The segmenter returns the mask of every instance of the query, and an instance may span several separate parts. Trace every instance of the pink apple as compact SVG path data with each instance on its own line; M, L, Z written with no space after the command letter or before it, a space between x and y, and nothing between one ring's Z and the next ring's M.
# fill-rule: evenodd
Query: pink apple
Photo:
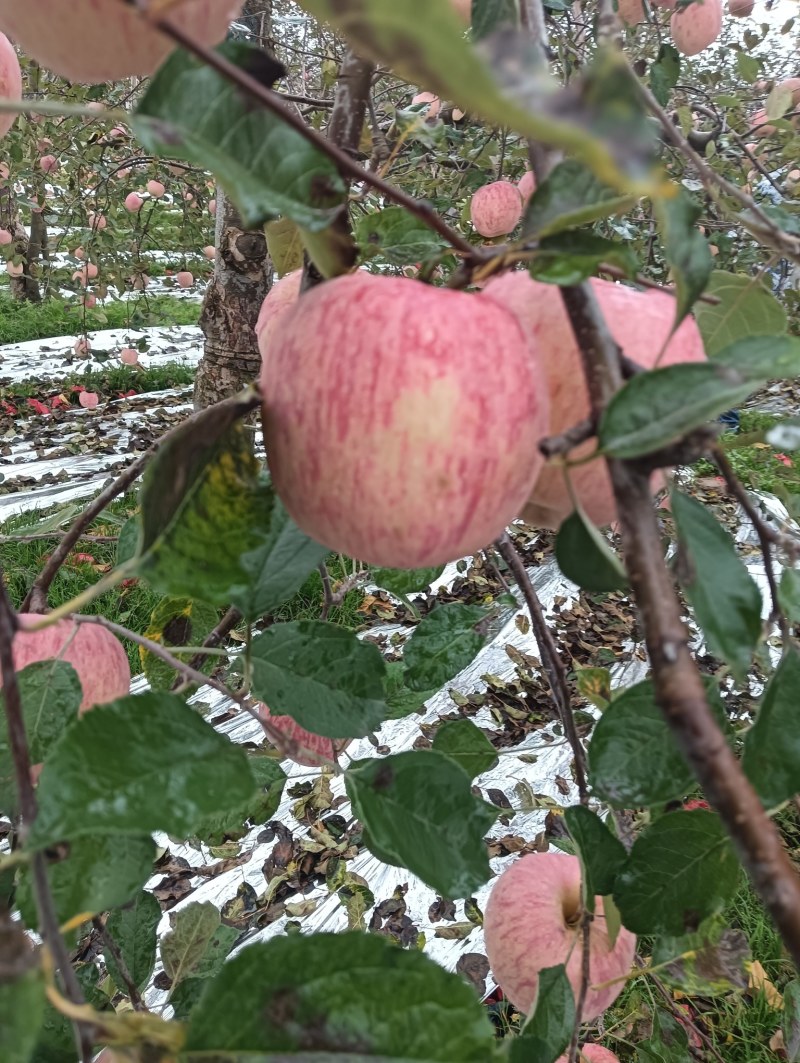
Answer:
M0 228L0 246L7 246L13 242L13 235L9 230Z
M96 305L97 301L96 296L92 293L88 293L83 296L82 301L84 307L88 309L93 309Z
M145 289L149 286L150 280L149 276L144 273L138 273L133 275L130 279L132 289L140 291Z
M19 61L14 47L4 34L0 32L0 97L10 100L22 100L22 79ZM1 113L0 118L0 137L5 136L13 126L17 116L13 113Z
M580 354L558 287L534 281L527 272L515 271L489 281L479 298L495 299L516 315L538 348L547 377L550 400L549 434L557 435L589 415L589 403ZM667 293L655 291L641 292L629 287L593 278L591 283L614 338L627 356L645 368L652 368L671 331L675 313L675 299ZM532 526L557 529L573 508L563 471L557 464L547 464L538 477L523 515ZM600 458L570 469L570 479L577 496L590 519L601 526L616 520L616 508L604 459ZM706 355L695 321L687 317L671 339L659 365L704 361ZM570 452L570 459L584 458L594 450L597 443L590 441Z
M673 11L670 22L670 29L674 45L685 56L696 55L711 45L719 36L722 26L722 0L695 0L695 2L683 9Z
M412 105L429 105L419 113L427 118L435 118L438 116L441 106L440 98L434 94L429 92L421 92L413 96L412 101Z
M297 755L292 757L295 763L305 766L316 767L321 764L320 757L324 761L335 761L338 753L349 744L349 740L335 740L314 734L304 729L290 715L272 715L266 705L260 704L259 709L260 717L274 726L289 739L297 743L302 749Z
M93 410L98 406L99 398L98 393L84 391L79 394L79 403L82 408L89 410Z
M188 271L179 271L176 275L176 281L179 287L185 289L191 288L194 283L194 277L192 273Z
M124 203L125 209L132 213L136 213L141 210L141 209L144 204L142 197L135 192L131 192L126 197Z
M255 329L262 358L266 356L267 342L268 336L275 322L284 311L294 305L299 296L303 273L303 269L298 269L275 281L266 296L260 310Z
M146 188L151 197L158 199L164 196L166 190L164 184L156 180L151 180L147 182Z
M472 0L450 0L452 6L458 16L468 25L471 21L471 16Z
M608 1049L601 1045L595 1044L586 1044L581 1047L579 1055L579 1063L620 1063L618 1056ZM568 1063L568 1057L565 1053L555 1063Z
M517 186L507 181L497 181L484 186L476 191L472 198L470 209L472 222L478 233L485 238L493 238L508 234L517 226L522 214L522 199Z
M107 219L103 214L91 212L88 215L88 220L89 226L92 230L99 231L105 230L107 226Z
M89 340L85 337L78 337L73 344L73 351L77 357L87 357L91 351L91 345Z
M138 351L132 348L123 348L120 352L120 361L124 364L130 366L134 366L139 364L139 355Z
M37 632L17 631L12 644L15 670L19 671L37 661L57 658L71 664L78 674L83 693L80 709L81 714L95 706L128 695L130 686L130 669L127 656L120 642L104 628L96 624L76 624L65 618ZM20 613L19 618L21 626L41 622L42 615Z
M618 0L618 15L623 22L628 25L635 25L643 21L645 17L643 5L643 0Z
M209 214L213 217L215 217L217 213L217 203L215 199L213 199L208 203L208 208Z
M525 206L535 191L536 187L535 175L531 170L527 170L517 183L517 188L522 199Z
M276 488L290 514L305 532L332 549L373 564L395 567L424 567L463 557L492 542L519 512L542 466L535 446L548 422L546 386L533 342L528 340L514 315L493 301L407 279L357 272L327 282L301 295L293 307L281 314L271 330L261 373L266 452Z
M39 166L42 171L46 173L53 173L58 169L59 165L57 158L51 154L43 155L39 160Z
M73 253L75 258L82 260L85 258L85 252L84 248L79 246L75 249ZM74 274L73 277L74 280Z
M495 979L515 1006L527 1014L534 1005L538 989L539 971L563 963L573 990L577 994L581 981L582 959L580 923L581 915L581 865L577 857L559 853L536 853L523 856L501 874L493 886L484 914L484 933L487 956ZM581 1018L585 1022L596 1018L617 998L624 985L623 980L600 990L591 986L626 975L632 967L637 937L623 927L619 930L613 948L609 939L601 897L595 900L595 912L590 931L590 987L587 993Z
M202 254L209 260L213 260L216 256L216 248L212 245L208 245L203 248Z
M127 178L131 172L131 167L127 167L121 169L117 171L115 176L121 179Z
M765 138L775 133L778 129L767 122L767 116L766 109L762 108L754 112L750 120L750 128L751 134L757 138Z
M10 277L18 277L22 275L24 271L24 263L15 263L11 260L7 260L5 268L7 273Z
M117 0L39 0L27 3L16 0L0 0L0 26L28 55L53 72L73 81L92 83L120 80L135 75L147 75L153 73L175 46L171 39L155 30L130 6ZM214 46L223 39L230 23L237 17L243 6L242 0L179 0L171 5L164 16L204 46Z

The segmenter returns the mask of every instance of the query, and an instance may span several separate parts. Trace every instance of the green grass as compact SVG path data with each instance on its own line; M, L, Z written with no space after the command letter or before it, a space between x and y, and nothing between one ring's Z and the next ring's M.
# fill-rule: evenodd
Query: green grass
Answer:
M793 452L777 457L782 452L762 441L765 431L787 418L754 411L742 411L740 422L740 434L725 433L720 440L732 468L743 485L749 489L775 493L782 497L784 493L796 494L800 492L800 453ZM698 476L717 476L718 471L712 463L704 460L696 464L695 471ZM787 459L792 464L787 465L783 459Z
M78 333L84 330L84 312L82 307L55 297L45 300L39 304L14 301L8 294L0 293L0 343L9 344ZM85 312L85 328L89 331L111 328L137 328L149 326L184 325L197 325L200 312L200 304L189 300L177 299L166 294L129 301L115 300L105 305Z
M5 400L13 403L30 397L39 399L68 392L72 386L79 385L104 397L109 397L132 390L143 393L183 387L193 384L195 377L195 368L178 363L170 363L140 370L120 364L70 374L62 378L51 378L44 382L36 380L27 380L6 386L0 385L0 401Z

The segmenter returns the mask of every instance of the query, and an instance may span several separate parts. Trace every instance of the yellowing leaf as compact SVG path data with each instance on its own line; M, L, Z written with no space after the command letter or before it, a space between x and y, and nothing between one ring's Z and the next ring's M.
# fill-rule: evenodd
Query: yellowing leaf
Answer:
M768 977L762 965L757 961L745 963L745 967L748 972L748 989L751 995L762 993L768 1005L775 1010L781 1010L783 1006L783 998L781 994Z

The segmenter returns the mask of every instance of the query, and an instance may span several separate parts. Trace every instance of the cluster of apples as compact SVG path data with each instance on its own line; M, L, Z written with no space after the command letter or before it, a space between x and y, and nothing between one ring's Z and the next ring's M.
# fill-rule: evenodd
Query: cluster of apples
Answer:
M665 9L672 12L670 20L670 32L676 49L684 55L691 56L698 54L717 40L723 25L723 0L695 0L687 6L679 6L679 0L650 0L653 7ZM618 14L626 24L635 25L645 20L645 14L643 0L618 0ZM754 0L728 0L727 9L730 16L738 18L749 17L754 8Z

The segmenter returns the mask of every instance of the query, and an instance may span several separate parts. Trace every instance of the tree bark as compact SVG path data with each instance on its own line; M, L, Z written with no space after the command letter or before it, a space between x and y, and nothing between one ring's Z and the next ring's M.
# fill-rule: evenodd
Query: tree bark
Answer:
M12 298L17 301L41 302L41 294L35 273L31 268L46 247L47 235L43 215L33 214L30 241L20 219L11 183L6 183L0 190L0 227L11 232L13 239L14 255L23 258L23 274L17 277L10 277L10 287Z

